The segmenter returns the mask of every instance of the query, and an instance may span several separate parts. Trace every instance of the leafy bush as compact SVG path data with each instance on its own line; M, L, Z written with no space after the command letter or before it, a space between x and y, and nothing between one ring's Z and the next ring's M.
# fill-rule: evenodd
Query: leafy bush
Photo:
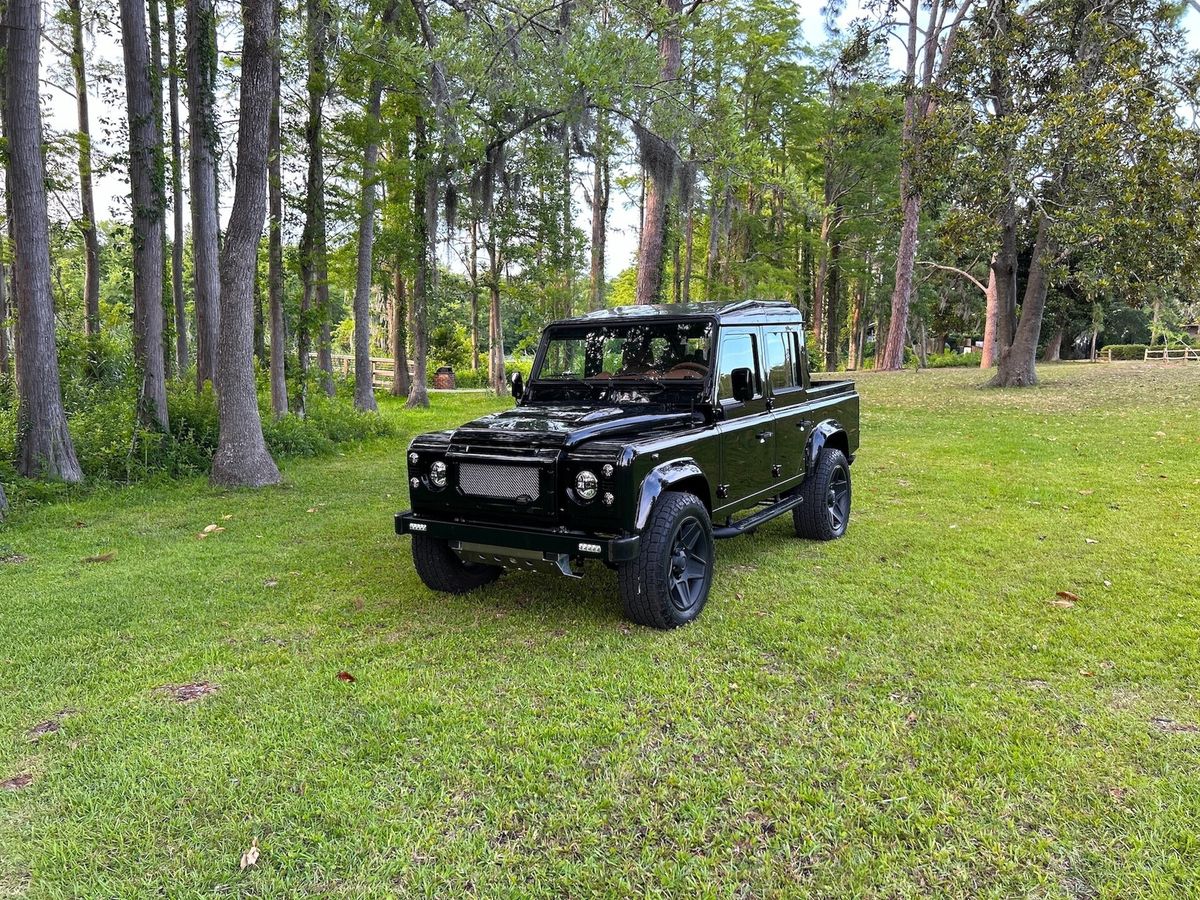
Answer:
M934 368L979 367L981 362L982 354L978 352L965 353L945 352L937 354L931 354L928 358L928 368Z
M1146 344L1117 344L1105 346L1100 352L1101 357L1108 358L1110 350L1112 360L1140 360L1144 359L1144 353L1150 347Z

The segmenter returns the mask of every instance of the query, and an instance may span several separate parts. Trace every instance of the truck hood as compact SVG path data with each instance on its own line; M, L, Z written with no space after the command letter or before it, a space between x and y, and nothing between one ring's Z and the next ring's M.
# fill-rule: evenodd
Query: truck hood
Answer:
M588 440L638 434L662 428L677 428L692 422L693 414L687 411L671 410L653 406L584 406L556 405L529 405L486 415L463 425L453 432L451 448L460 448L466 445L561 447L570 448Z

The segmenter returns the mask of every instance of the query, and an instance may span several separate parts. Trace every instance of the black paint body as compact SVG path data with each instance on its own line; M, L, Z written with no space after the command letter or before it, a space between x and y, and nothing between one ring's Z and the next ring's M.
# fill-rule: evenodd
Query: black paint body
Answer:
M532 370L538 375L554 329L604 322L708 323L712 337L708 372L683 391L596 391L533 377L515 408L483 417L453 430L420 435L411 442L407 456L412 510L395 516L396 533L416 531L451 540L617 562L637 556L639 536L656 499L667 489L696 494L709 510L719 538L736 533L736 514L795 494L824 446L837 447L852 461L859 447L859 397L851 380L810 380L801 313L789 304L745 301L731 304L616 308L548 326ZM463 492L458 476L463 465L523 466L537 472L537 497L491 498ZM725 335L752 335L760 397L739 401L719 396L718 374ZM768 341L790 347L790 369L766 369L764 358ZM582 468L598 475L598 496L586 502L576 494L575 479ZM439 490L430 481L430 468L437 460L447 464L447 485Z

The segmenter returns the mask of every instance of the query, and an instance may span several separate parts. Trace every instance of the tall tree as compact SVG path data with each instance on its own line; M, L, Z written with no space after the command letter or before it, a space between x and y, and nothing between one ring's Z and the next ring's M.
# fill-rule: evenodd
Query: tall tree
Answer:
M95 218L88 84L82 18L81 0L67 0L67 15L72 38L71 63L77 105L78 133L78 166L81 216L79 226L84 239L85 267L84 299L85 303L85 334L98 335L100 328L99 304L100 292L100 278L99 243Z
M41 8L39 0L8 0L2 24L5 37L5 67L4 126L8 147L7 181L17 284L18 385L19 389L16 442L18 471L23 475L79 482L82 478L63 408L59 374L51 280L48 218L39 87Z
M277 1L274 6L273 41L271 84L271 102L268 145L269 169L269 207L268 282L270 333L270 357L269 366L273 416L280 418L288 413L288 402L285 367L286 347L284 304L284 280L282 226L283 212L282 177L281 87L280 42L281 38L280 5Z
M263 437L253 365L254 290L258 248L267 211L268 149L273 89L274 57L279 51L274 39L278 0L242 0L243 31L237 168L233 203L221 258L221 324L218 379L219 443L212 463L211 480L216 485L254 487L278 483L281 478Z
M604 307L606 239L611 186L605 117L602 113L597 116L596 135L592 148L593 178L591 197L592 211L590 253L589 310L597 310Z
M318 335L318 363L324 374L322 380L326 394L333 395L328 262L323 122L324 114L323 108L328 90L328 43L329 11L325 0L306 0L306 39L308 54L308 115L305 131L308 171L305 193L305 222L301 245L305 296L309 305L306 317L311 325L314 317Z
M217 66L216 19L212 0L186 0L186 56L189 126L189 175L193 253L193 297L196 321L196 368L197 390L215 379L219 328L220 279L218 251L218 201L217 156L218 136L215 112L215 83Z
M381 108L384 83L381 73L373 72L370 78L366 112L366 138L361 179L356 283L353 307L354 325L355 407L363 411L378 411L374 393L370 338L370 295L372 282L376 203L376 182L378 163ZM386 47L388 37L399 11L398 0L390 0L382 16L380 47Z
M165 376L163 294L163 247L164 205L161 181L156 176L162 174L162 133L157 121L152 85L153 67L147 42L146 13L142 0L121 0L120 7L129 126L131 195L133 208L133 287L135 356L142 376L137 417L142 424L153 424L164 431L169 431Z
M900 176L901 224L889 330L878 361L878 369L902 369L907 341L909 311L913 295L915 267L924 188L924 174L921 168L923 134L926 122L935 111L938 97L961 23L973 4L973 0L931 0L927 3L912 2L898 7L909 14L901 45L906 59L903 83L905 93ZM889 20L898 6L893 3L884 3L882 15Z
M166 0L166 23L168 39L168 84L171 157L173 231L172 238L172 293L175 329L177 370L180 376L185 373L189 363L188 329L183 286L184 251L184 227L183 222L184 202L182 180L182 147L181 136L178 37L176 27L176 0Z
M669 198L672 191L678 155L674 143L639 124L635 128L642 166L647 177L642 229L639 242L636 300L638 304L657 303L661 291ZM669 87L677 80L681 60L681 30L682 0L659 0L667 19L659 37L659 53L661 62L660 83Z

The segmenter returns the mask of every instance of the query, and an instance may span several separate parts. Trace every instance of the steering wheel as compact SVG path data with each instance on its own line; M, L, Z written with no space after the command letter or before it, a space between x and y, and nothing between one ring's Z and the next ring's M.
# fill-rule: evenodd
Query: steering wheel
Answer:
M667 378L681 371L685 374L693 374L697 377L702 377L708 373L708 367L702 364L692 361L684 361L676 364L667 374Z

